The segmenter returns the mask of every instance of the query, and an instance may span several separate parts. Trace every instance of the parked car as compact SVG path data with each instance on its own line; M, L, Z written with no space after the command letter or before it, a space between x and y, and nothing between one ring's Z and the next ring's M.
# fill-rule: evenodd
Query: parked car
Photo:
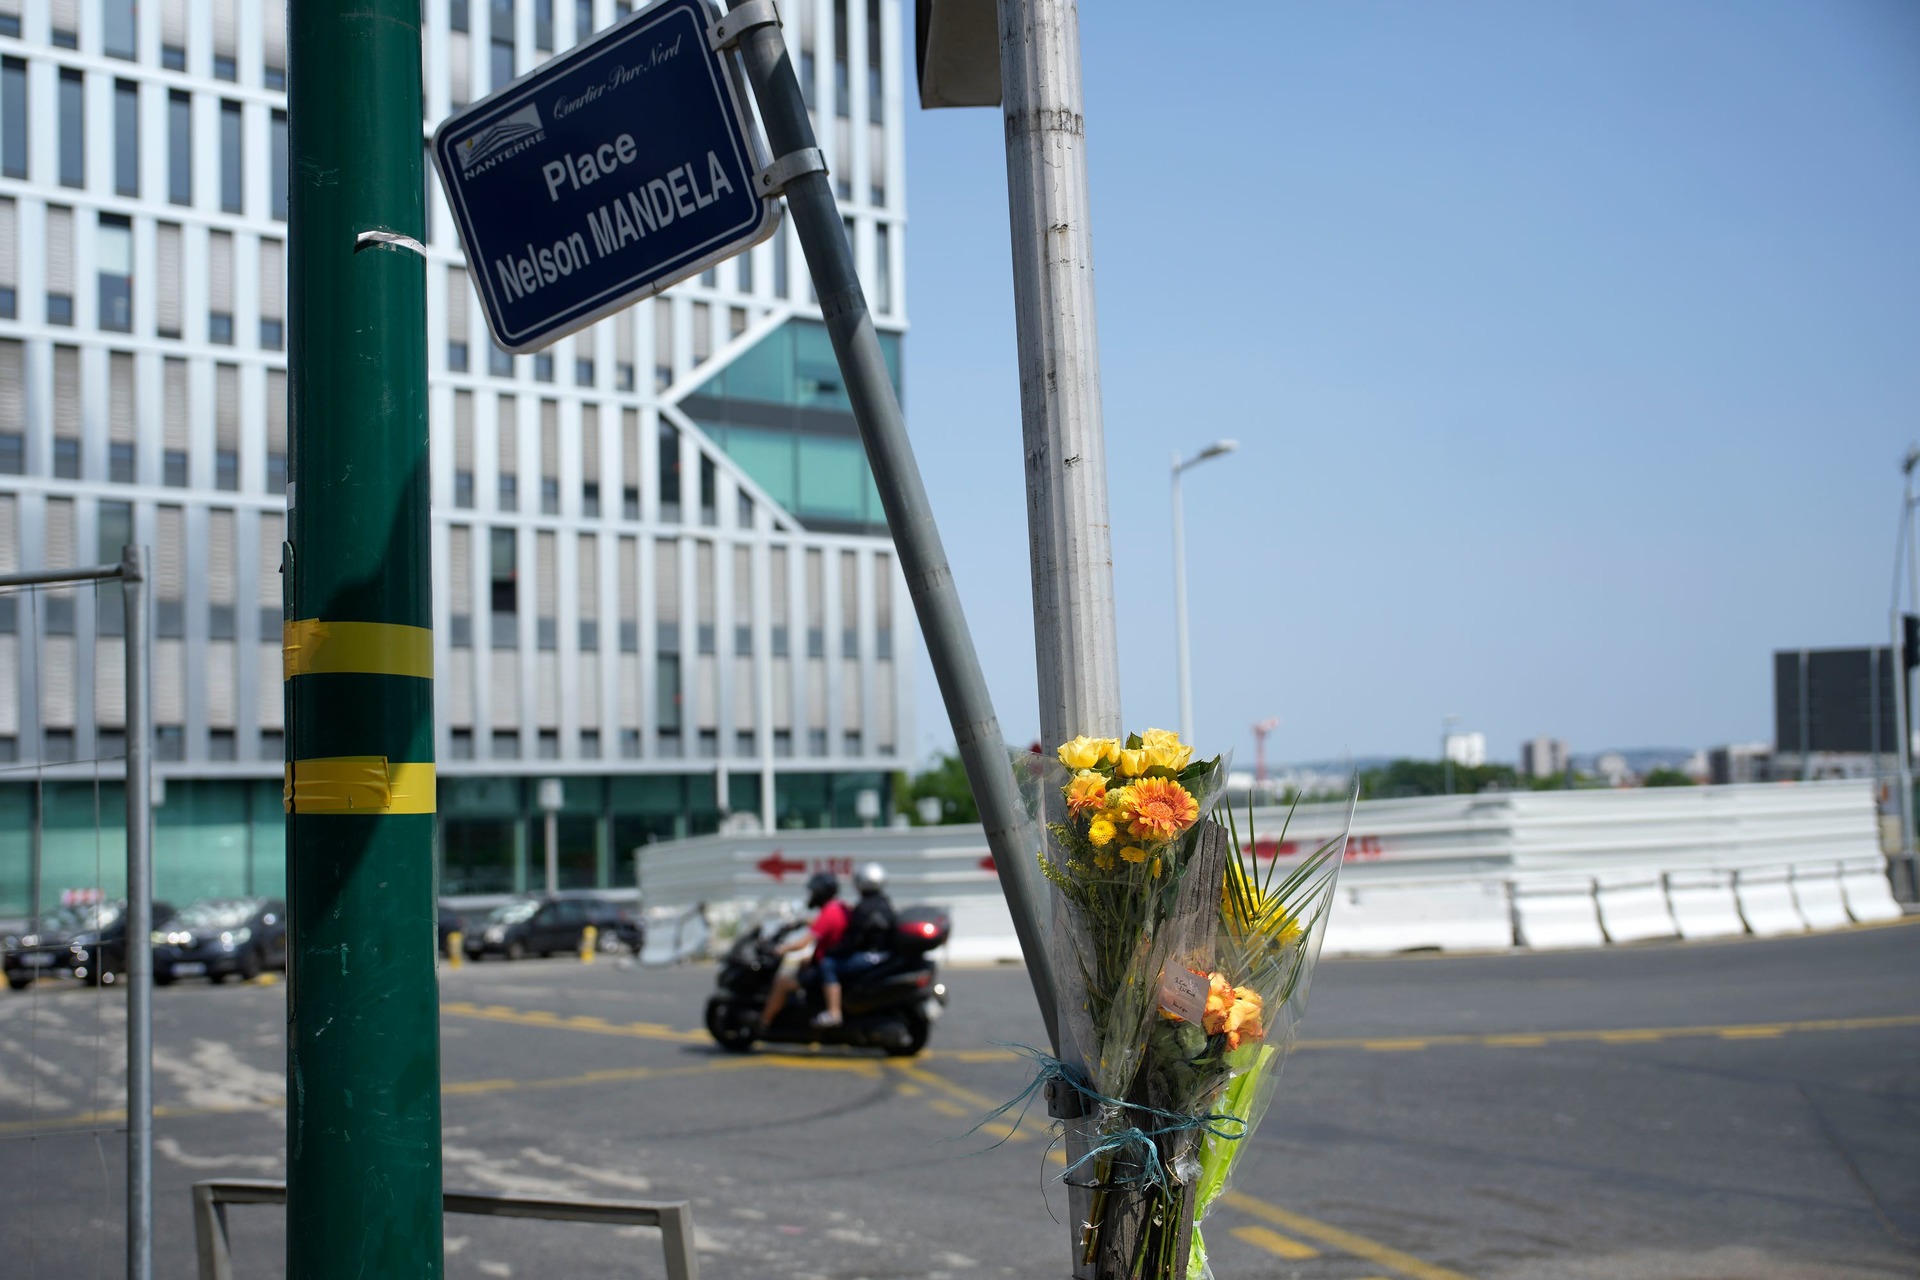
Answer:
M126 902L108 904L97 919L96 926L75 935L70 945L71 967L75 976L95 985L111 984L127 971L126 935L127 927ZM151 904L151 920L166 921L175 914L175 908L166 902L156 901Z
M467 956L475 961L494 954L517 960L532 955L542 956L579 951L586 926L592 924L598 932L597 948L608 953L626 948L638 953L644 941L644 929L636 915L623 905L593 895L557 895L550 897L520 899L497 908L465 936L464 946Z
M94 982L109 981L125 969L125 901L63 907L38 917L19 933L0 940L4 948L3 966L8 985L15 990L24 989L38 977L75 976ZM172 913L172 907L156 902L153 915L156 920ZM106 961L104 974L97 955L104 950Z
M274 898L203 899L179 911L152 932L154 982L163 986L181 977L206 976L216 983L234 975L249 980L269 968L285 968L288 949L285 904Z

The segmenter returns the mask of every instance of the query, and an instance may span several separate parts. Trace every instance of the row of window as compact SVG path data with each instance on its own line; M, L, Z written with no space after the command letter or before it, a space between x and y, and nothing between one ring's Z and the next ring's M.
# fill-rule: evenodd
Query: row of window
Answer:
M42 397L52 422L51 456L36 467L28 455L26 424L26 346L18 340L0 340L0 475L46 474L58 479L97 480L123 484L154 483L185 489L195 483L190 457L191 371L187 360L169 357L160 362L161 422L158 476L141 476L139 467L138 372L133 352L106 352L105 407L106 447L89 466L82 409L86 401L80 348L59 344L52 348L51 392ZM241 371L238 365L219 363L213 367L213 453L211 474L197 481L218 490L241 490ZM288 476L286 371L266 369L264 413L246 419L266 422L263 487L267 493L283 493Z
M226 231L208 230L204 259L207 300L205 340L214 345L234 346L236 342L235 297L239 254L255 258L246 273L255 287L258 349L280 351L285 343L285 254L283 241L263 237L252 247ZM93 215L91 248L95 271L96 328L109 332L133 333L136 278L133 222L129 217L103 212ZM78 241L86 224L83 215L69 206L44 206L42 266L46 285L41 319L50 326L71 327L76 323L75 288ZM162 221L154 224L154 336L179 340L186 335L184 299L186 279L185 229L179 224ZM23 318L17 287L18 211L14 199L0 197L0 318Z
M99 0L101 51L107 57L132 61L138 59L140 7L135 0ZM215 78L231 82L238 80L239 0L211 0L212 54L210 71ZM268 3L256 7L261 26L262 84L271 90L286 89L286 40L284 4ZM154 9L160 21L160 64L171 71L186 71L188 66L189 27L188 0L162 0ZM55 0L49 11L49 40L55 48L80 49L80 14L77 0ZM0 35L19 38L23 33L16 0L0 5Z
M112 151L112 181L114 194L137 198L150 193L143 189L141 157L142 93L159 96L161 88L117 77L113 82L111 111L106 131ZM86 74L76 68L57 68L57 113L56 180L61 186L83 189L88 185L88 135ZM29 159L30 117L29 68L23 58L0 57L0 176L31 178ZM195 95L185 90L165 89L166 199L174 205L194 205ZM218 206L224 213L245 214L246 130L242 103L220 98L206 107L218 113ZM279 221L287 218L287 118L283 109L268 112L268 214Z
M562 758L560 731L542 728L530 735L518 729L496 729L477 735L473 727L451 727L448 738L449 758L456 761L480 760L479 747L484 744L486 760L507 761L523 759L558 760ZM720 733L714 729L696 730L689 752L678 729L656 731L657 755L666 759L719 757ZM47 765L83 763L77 755L76 731L69 727L43 727L38 762ZM157 762L183 762L187 759L185 726L156 723L153 750ZM240 761L240 733L228 727L207 730L205 760L216 763ZM125 758L126 742L124 726L96 726L93 760L111 761ZM284 730L266 729L252 733L252 760L282 762L286 753ZM606 759L601 729L588 728L577 730L575 759ZM626 760L643 757L641 730L629 727L617 731L618 756ZM804 731L805 756L829 759L830 733L825 728ZM795 758L795 735L791 729L774 729L769 737L774 758ZM755 732L741 729L734 734L733 756L752 759L762 750ZM857 758L865 753L865 737L858 729L841 733L841 755ZM0 734L0 764L15 764L21 760L18 734ZM892 744L882 743L875 750L882 757L894 755ZM533 738L533 750L525 750L528 736Z

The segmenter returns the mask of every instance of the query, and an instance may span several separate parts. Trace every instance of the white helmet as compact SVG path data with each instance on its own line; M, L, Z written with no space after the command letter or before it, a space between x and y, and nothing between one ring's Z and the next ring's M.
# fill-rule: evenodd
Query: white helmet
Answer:
M884 889L886 881L886 871L878 862L871 862L858 869L854 878L855 887L862 894L875 893Z

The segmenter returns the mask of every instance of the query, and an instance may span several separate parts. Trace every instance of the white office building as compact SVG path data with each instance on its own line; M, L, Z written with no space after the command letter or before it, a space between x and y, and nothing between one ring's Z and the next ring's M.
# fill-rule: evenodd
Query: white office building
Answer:
M886 792L908 742L915 629L881 511L791 225L735 261L531 356L507 356L489 341L443 199L427 165L436 691L443 890L504 891L539 883L538 779L565 779L560 858L564 885L631 883L630 848L651 838L710 831L729 813L778 826L855 824L860 791ZM168 898L279 888L284 879L280 556L287 462L286 37L282 5L230 0L0 0L0 571L114 561L127 540L156 549L157 893ZM91 781L124 750L122 623L112 588L0 595L0 916L20 912L33 882L44 904L65 888L117 887L116 855L96 874L95 808L110 818L119 801ZM781 7L896 380L905 325L901 0L789 0ZM426 0L424 136L451 111L626 15L617 0Z
M1544 735L1522 742L1519 752L1519 772L1522 777L1541 779L1563 776L1570 765L1569 745L1563 740Z

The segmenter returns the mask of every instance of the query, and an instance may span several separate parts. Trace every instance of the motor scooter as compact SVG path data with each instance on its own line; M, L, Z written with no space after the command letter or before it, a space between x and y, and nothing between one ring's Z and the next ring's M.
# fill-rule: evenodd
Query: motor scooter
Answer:
M759 1027L756 1022L780 968L779 942L806 922L776 919L743 931L723 960L716 989L706 1005L706 1026L716 1042L729 1052L746 1053L756 1041L879 1048L890 1056L914 1056L925 1046L932 1026L944 1010L948 993L929 954L947 941L950 929L949 913L937 907L915 907L899 911L893 942L883 963L842 983L842 1024L829 1027L813 1026L814 1016L825 1007L818 984L804 984L790 996L771 1026Z

